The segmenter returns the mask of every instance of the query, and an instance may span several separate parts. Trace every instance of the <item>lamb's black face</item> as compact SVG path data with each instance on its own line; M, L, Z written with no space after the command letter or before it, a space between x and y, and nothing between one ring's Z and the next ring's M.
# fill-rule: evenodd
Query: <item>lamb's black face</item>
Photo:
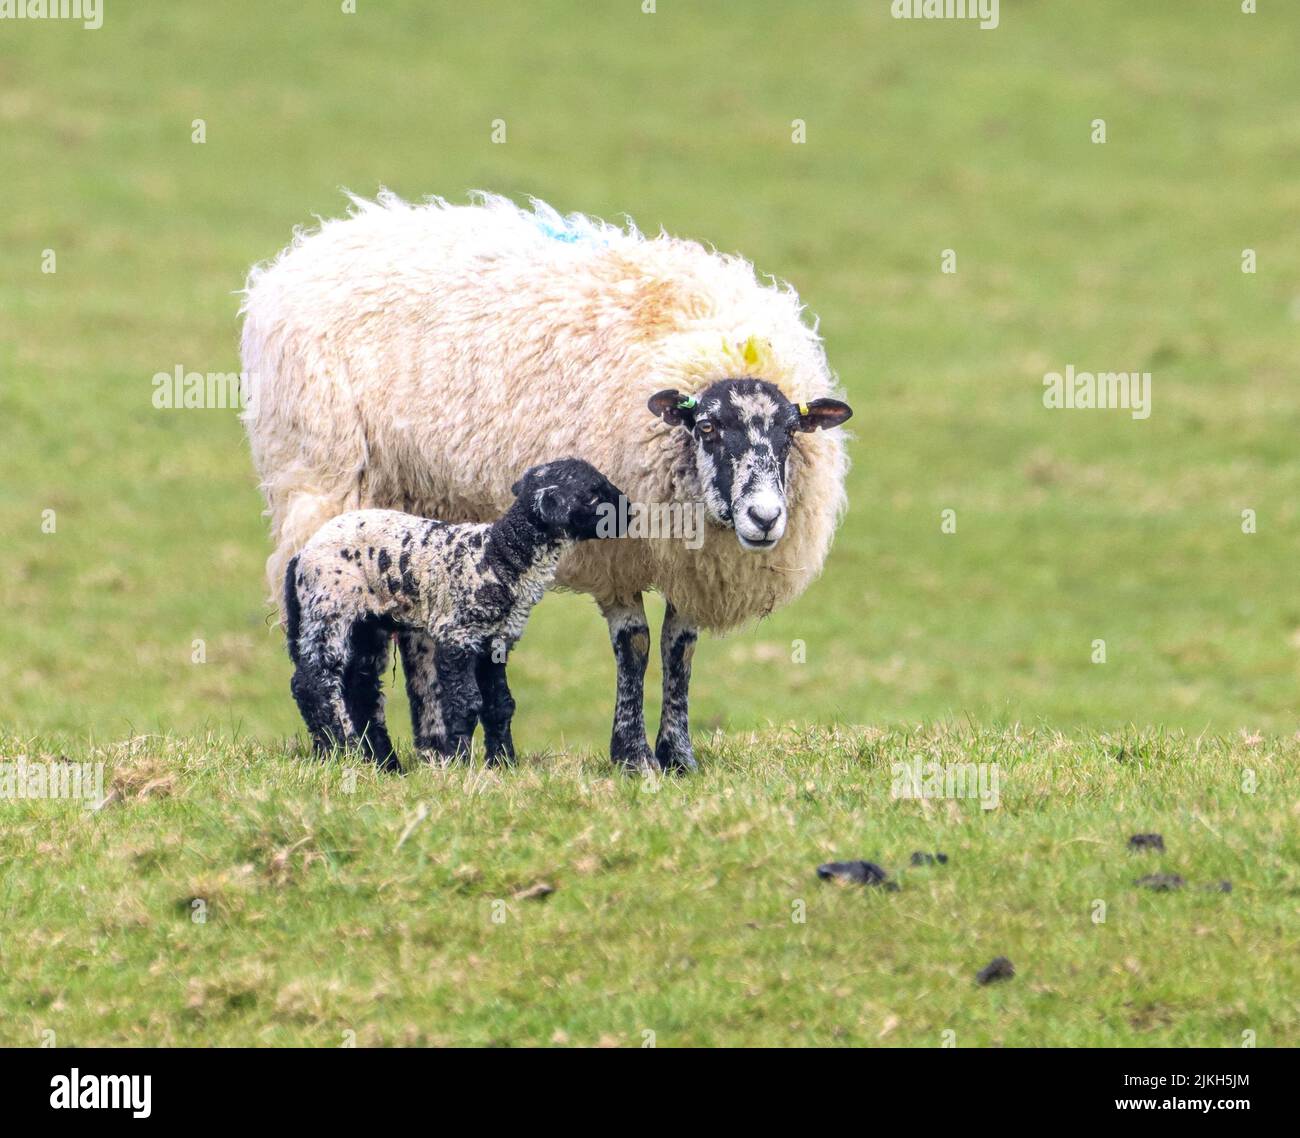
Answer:
M708 512L716 523L733 527L742 548L755 551L772 548L784 535L787 517L786 494L787 460L796 430L808 432L838 426L853 415L850 406L835 399L818 399L800 407L790 402L772 382L743 378L717 381L692 400L673 389L659 392L649 400L648 408L671 426L681 426L691 434L696 472Z
M530 468L512 488L512 492L524 503L534 523L550 532L579 540L614 535L608 520L611 516L617 517L622 492L594 467L579 458L565 458Z

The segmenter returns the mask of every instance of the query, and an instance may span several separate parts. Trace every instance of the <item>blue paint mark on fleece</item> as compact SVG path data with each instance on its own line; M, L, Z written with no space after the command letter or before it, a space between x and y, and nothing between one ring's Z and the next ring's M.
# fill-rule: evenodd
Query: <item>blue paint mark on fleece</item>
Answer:
M575 243L589 241L604 245L608 241L599 227L580 214L573 214L566 218L562 216L550 206L534 198L533 203L533 222L543 234L552 239L567 243Z
M536 223L543 233L556 240L567 242L575 242L580 239L581 235L578 231L567 228L557 228L541 218L537 218Z

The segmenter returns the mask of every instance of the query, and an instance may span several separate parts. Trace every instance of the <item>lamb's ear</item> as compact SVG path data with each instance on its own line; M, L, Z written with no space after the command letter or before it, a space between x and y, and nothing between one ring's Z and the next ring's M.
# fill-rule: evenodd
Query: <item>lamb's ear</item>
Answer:
M518 480L511 486L510 491L511 495L517 497L523 484L522 479Z
M695 398L685 396L675 389L666 389L658 392L649 399L647 405L650 411L671 426L683 425L692 428L695 418Z
M554 485L549 485L538 490L534 497L534 508L537 518L547 525L554 525L560 523L563 519L563 502L558 487Z
M808 403L798 405L799 415L798 431L811 432L821 429L829 429L840 425L847 421L853 414L851 407L842 401L826 398L819 398Z

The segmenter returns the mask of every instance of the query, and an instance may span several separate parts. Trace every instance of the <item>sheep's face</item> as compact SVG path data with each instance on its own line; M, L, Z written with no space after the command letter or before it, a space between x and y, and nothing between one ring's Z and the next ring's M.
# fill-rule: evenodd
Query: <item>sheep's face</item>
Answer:
M533 524L547 532L559 536L581 540L615 535L616 529L608 520L617 516L622 492L585 460L566 458L529 468L511 490L523 504Z
M773 548L785 533L787 518L786 490L787 462L795 434L838 426L852 416L851 408L841 401L823 398L798 406L788 400L774 384L759 379L741 378L718 381L692 399L675 390L660 391L649 400L649 409L671 426L680 426L688 432L695 471L707 511L716 523L733 528L742 547L753 552Z

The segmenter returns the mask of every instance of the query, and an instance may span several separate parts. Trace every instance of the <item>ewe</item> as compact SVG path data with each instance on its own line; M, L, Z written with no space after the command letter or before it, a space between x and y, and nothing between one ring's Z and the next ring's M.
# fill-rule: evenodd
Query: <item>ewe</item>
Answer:
M509 503L510 473L565 452L590 460L642 506L704 503L709 518L702 544L670 536L579 545L560 561L556 584L593 595L607 620L619 670L611 757L630 768L694 768L686 710L691 661L699 627L725 631L762 616L797 597L820 572L844 503L845 454L839 426L852 412L840 401L816 331L804 322L792 288L760 284L750 263L665 234L652 238L575 215L565 219L538 202L531 214L496 196L474 206L412 205L385 193L374 203L353 198L353 213L303 233L273 262L251 272L243 306L242 359L251 384L245 423L270 514L274 547L267 568L274 593L294 552L331 516L362 506L390 507L455 521L485 521ZM650 644L642 593L658 590L668 602L661 639L665 695L656 748L646 745L642 685ZM406 631L398 637L409 691L433 690L432 653L425 633ZM417 746L431 746L438 724L430 717L416 724Z
M365 509L343 514L326 523L289 562L284 585L288 648L296 669L290 686L318 751L363 743L383 769L398 769L384 719L382 684L393 630L419 631L432 639L436 689L411 691L413 718L443 725L429 744L443 756L467 755L475 723L482 716L488 763L514 757L511 723L515 706L506 681L506 661L533 608L553 580L560 557L579 540L616 535L607 518L618 511L620 492L587 462L567 458L530 469L513 487L517 500L500 519L489 525L450 525L389 510Z

